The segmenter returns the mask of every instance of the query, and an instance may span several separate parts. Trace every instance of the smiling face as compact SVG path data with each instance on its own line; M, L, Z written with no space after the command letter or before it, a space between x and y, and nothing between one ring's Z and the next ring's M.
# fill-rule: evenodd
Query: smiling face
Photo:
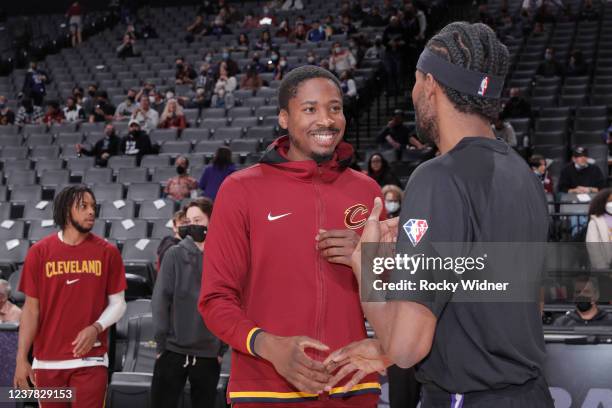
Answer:
M346 122L343 112L342 93L331 80L324 78L313 78L304 81L299 85L295 94L289 101L287 110L282 109L279 116L279 123L282 128L288 130L290 142L288 156L290 160L314 160L319 162L331 157L336 147L342 139L345 132Z

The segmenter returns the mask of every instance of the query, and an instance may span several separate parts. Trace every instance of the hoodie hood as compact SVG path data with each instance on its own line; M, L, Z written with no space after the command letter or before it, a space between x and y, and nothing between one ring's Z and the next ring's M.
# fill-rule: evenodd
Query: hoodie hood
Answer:
M336 148L331 159L321 163L317 163L313 160L295 161L288 160L287 154L290 145L289 136L285 135L278 138L268 146L259 163L270 165L282 170L286 171L296 178L306 181L314 178L315 176L320 175L321 180L325 182L333 182L343 171L349 167L352 161L354 150L352 146L347 142L341 141Z

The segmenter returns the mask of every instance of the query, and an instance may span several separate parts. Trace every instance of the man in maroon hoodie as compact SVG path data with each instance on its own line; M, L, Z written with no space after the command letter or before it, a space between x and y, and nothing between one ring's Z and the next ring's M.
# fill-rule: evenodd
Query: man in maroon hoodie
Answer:
M343 380L334 388L324 391L331 376L322 362L329 353L354 341L367 338L356 282L349 266L351 253L366 221L375 197L380 197L380 190L376 183L365 175L348 168L353 154L352 146L342 141L346 125L339 82L330 72L315 66L303 66L292 71L285 77L279 90L279 124L289 134L278 139L270 146L259 164L232 174L224 182L216 198L215 211L210 223L205 254L199 308L208 328L233 349L228 399L235 407L376 407L380 390L377 373L367 376L348 390L343 390Z

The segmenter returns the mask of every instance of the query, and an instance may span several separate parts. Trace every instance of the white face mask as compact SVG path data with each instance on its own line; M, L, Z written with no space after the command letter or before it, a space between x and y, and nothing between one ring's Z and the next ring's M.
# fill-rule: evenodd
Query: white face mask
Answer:
M388 214L393 213L395 213L400 207L400 203L397 201L385 201L385 208Z
M149 99L150 103L155 103L155 97L153 96L149 96Z
M166 95L166 99L168 100L174 98L174 94L171 92L167 92Z
M605 208L606 212L611 215L612 215L612 202L607 202Z

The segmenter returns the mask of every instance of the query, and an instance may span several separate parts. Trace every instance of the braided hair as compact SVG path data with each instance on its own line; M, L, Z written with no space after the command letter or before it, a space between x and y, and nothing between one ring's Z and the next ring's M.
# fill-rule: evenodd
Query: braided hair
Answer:
M430 39L426 46L430 51L452 63L467 69L493 75L505 77L508 71L509 63L509 53L506 47L498 40L494 31L486 25L481 23L454 22L443 28L440 32ZM439 83L446 95L458 111L469 114L476 114L492 122L497 118L501 108L501 100L464 94Z

